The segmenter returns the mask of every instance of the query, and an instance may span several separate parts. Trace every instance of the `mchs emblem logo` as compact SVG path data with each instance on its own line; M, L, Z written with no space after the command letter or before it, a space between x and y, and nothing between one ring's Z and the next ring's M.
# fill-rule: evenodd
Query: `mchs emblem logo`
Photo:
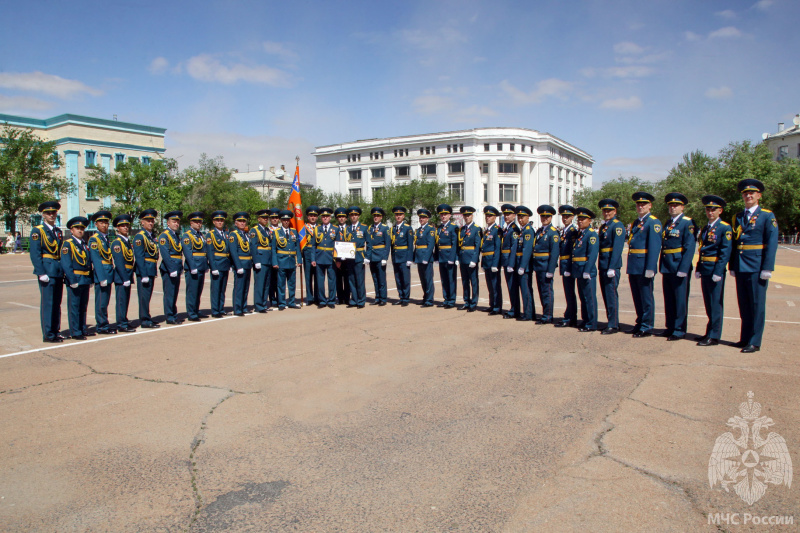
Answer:
M773 419L761 415L761 404L753 401L754 395L752 391L747 393L748 400L739 406L740 416L731 417L726 424L739 434L731 432L724 433L717 438L708 464L709 483L712 488L718 483L729 493L731 485L737 495L750 506L764 496L768 484L791 486L792 474L792 462L784 438L775 432L769 432L765 439L761 432L774 425Z

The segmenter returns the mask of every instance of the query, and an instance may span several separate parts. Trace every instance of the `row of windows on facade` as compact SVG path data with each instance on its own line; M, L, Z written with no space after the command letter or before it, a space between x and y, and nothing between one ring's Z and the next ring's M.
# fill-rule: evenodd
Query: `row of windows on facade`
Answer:
M510 162L498 162L498 174L518 174L518 164ZM425 177L437 175L437 164L432 163L430 164L420 164L420 175ZM448 174L464 174L464 162L452 162L448 164ZM396 178L410 177L410 165L394 166ZM372 179L381 179L385 178L385 167L370 168ZM361 180L363 171L362 169L348 170L349 179L354 181ZM557 175L560 180L564 180L561 174L554 166L551 170L551 179L556 179ZM485 162L481 164L481 174L489 174L489 163ZM575 183L583 180L583 176L575 176ZM570 181L568 175L566 181Z
M85 167L96 166L98 153L96 151L88 150L84 150ZM114 154L115 166L117 166L125 161L126 155L122 153ZM151 158L147 156L143 156L141 159L141 163L147 165L151 164ZM140 161L139 157L128 157L129 161L134 162L138 162ZM56 151L53 155L54 163L58 161L58 154Z
M789 148L788 144L783 146L778 147L778 160L781 160L786 158L789 157ZM800 158L800 143L798 143L797 148L797 157Z
M569 161L584 168L588 166L587 162L583 159L562 150L550 146L550 153L553 157ZM534 153L534 146L515 143L508 143L508 152L516 152L518 146L520 152L526 152L526 146L529 153ZM419 155L436 155L436 145L419 147ZM464 151L464 144L446 144L447 153L458 153ZM394 149L394 157L401 157L409 155L409 148L401 149ZM356 162L361 161L361 153L357 154L347 154L347 162ZM370 160L384 159L384 151L369 153ZM496 149L500 152L504 152L505 143L496 143ZM483 143L484 152L490 152L492 143Z

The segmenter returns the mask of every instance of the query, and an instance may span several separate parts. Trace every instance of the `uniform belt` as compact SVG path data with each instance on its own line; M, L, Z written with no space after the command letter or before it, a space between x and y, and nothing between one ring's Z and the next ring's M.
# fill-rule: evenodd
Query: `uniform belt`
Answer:
M250 260L253 258L250 256L239 256L237 257L241 260Z
M371 247L373 248L371 249L381 249L385 248L385 245L376 245Z
M214 255L218 257L228 257L229 255L230 254L224 253L215 252Z
M629 254L645 254L647 253L647 249L629 249Z
M317 247L317 250L324 251L334 251L334 248L330 247Z
M192 256L205 256L206 254L207 253L201 252L193 252Z
M536 257L549 257L550 255L550 253L534 253L533 256Z
M49 254L42 254L42 258L54 259L55 260L60 260L60 256Z
M416 248L419 249L426 249L427 247L427 245L417 245Z
M704 256L706 257L700 257L700 261L707 262L716 262L718 261L718 257L708 256Z
M156 258L152 258L146 257L145 260L147 262L151 262L156 263L157 261L157 259Z
M684 250L681 246L680 248L662 250L662 253L667 254L673 254L682 252Z
M256 248L259 250L271 250L271 247L267 247L259 246Z
M296 253L296 251L281 250L277 250L277 253L280 254L291 255L295 255Z
M103 260L102 259L101 264L106 265L111 265L112 263L111 261Z
M467 247L462 247L461 250L474 250L475 248L474 246L471 246Z
M569 255L562 255L564 256L559 256L559 260L568 260L572 257Z
M601 248L600 251L602 253L612 252L613 250L613 248Z
M176 255L170 254L170 257L174 259L180 259L182 256L180 254Z
M487 256L494 255L495 252L493 251L489 251L491 252L482 252L481 255L483 256Z
M365 247L358 247L357 246L356 251L365 251Z
M87 276L90 275L90 271L73 270L74 274Z
M521 257L523 254L523 252L518 252L517 251L516 256Z
M757 245L743 245L741 244L736 247L740 250L753 250L764 249L764 245L763 244Z
M135 266L131 265L126 264L125 267L127 269L133 269L134 267Z
M587 261L587 258L585 257L573 257L572 260L574 262L583 262Z
M451 249L452 247L451 245L448 245L444 246L439 246L439 249L442 250L447 249Z
M512 251L509 249L501 249L501 253L509 253Z
M396 250L403 250L408 249L408 246L397 246L393 248Z

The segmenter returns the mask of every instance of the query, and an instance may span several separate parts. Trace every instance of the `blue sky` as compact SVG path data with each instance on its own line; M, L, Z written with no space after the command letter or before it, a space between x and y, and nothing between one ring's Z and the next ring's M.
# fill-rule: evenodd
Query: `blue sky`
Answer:
M714 155L730 141L755 140L800 113L796 48L800 4L797 0L701 1L694 0L452 1L355 2L181 1L99 2L75 0L71 2L15 2L5 5L0 61L0 112L43 118L70 112L167 128L167 153L183 166L196 163L199 154L222 155L229 166L241 169L284 165L292 169L295 155L301 156L301 179L311 181L314 147L359 139L492 126L524 127L551 133L593 154L595 181L633 175L649 179L661 179L683 154L698 149Z

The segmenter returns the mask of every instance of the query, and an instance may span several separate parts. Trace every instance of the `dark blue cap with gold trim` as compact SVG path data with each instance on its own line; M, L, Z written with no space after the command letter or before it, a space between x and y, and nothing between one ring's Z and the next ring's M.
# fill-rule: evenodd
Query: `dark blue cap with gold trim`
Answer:
M351 215L356 214L360 216L362 213L362 209L358 206L351 206L346 209L348 215Z
M619 209L619 203L615 200L610 198L606 198L599 201L597 206L602 210Z
M156 219L158 215L157 210L153 209L146 209L140 213L139 218L141 220L154 220Z
M437 214L441 215L442 214L452 214L452 207L448 204L439 204L436 208L436 210Z
M92 215L92 222L110 222L113 215L110 211L105 210L101 210L96 212Z
M347 210L343 207L337 207L334 211L334 215L337 217L343 216L347 216Z
M498 216L500 215L500 211L496 208L493 206L485 206L483 210L484 214L484 215L493 216Z
M579 207L575 209L576 213L576 216L579 217L590 218L594 218L596 217L595 213L590 210L590 209L583 207Z
M58 211L61 207L60 203L56 201L48 201L41 203L38 207L38 212Z
M675 203L679 204L684 205L688 204L689 200L686 196L680 193L676 192L672 192L665 196L665 203L669 204L671 203Z
M333 210L331 208L327 207L321 207L319 211L320 216L330 216L333 214Z
M556 213L556 209L552 206L548 205L544 204L546 205L542 205L537 208L537 212L539 215L546 216L554 216Z
M260 218L268 218L270 215L270 209L262 209L256 212L256 216Z
M421 209L417 209L417 216L420 217L425 217L430 218L431 214L429 210L425 208L419 208Z
M226 212L222 210L217 210L212 213L212 219L215 220L223 220L227 219L227 212Z
M281 209L279 208L273 208L269 209L269 214L270 218L277 217L279 217Z
M636 202L647 202L652 203L655 199L653 195L647 192L643 191L639 191L632 195L632 199Z
M67 223L67 228L71 229L72 227L80 228L84 228L89 225L89 220L85 217L81 216L77 216L70 219Z
M392 208L392 210L393 214L397 215L398 214L406 214L408 209L402 206L396 206Z
M751 178L747 179L744 179L739 182L737 188L739 193L755 191L764 193L765 188L764 184L759 180Z
M113 226L116 227L123 225L129 225L132 223L132 219L131 215L127 214L121 214L116 216L113 220Z
M313 205L306 208L305 213L307 215L319 215L320 211L320 210L319 206Z
M533 213L531 209L525 206L521 205L516 207L516 214L519 215L523 215L532 216Z
M279 216L281 220L290 220L293 218L293 214L291 210L283 209L285 210L280 210Z
M379 207L376 206L371 209L371 213L373 216L377 214L378 215L385 216L385 212L383 208Z
M472 215L476 211L474 207L470 206L462 206L459 211L461 215Z
M506 203L501 206L501 210L503 214L516 214L516 208L514 205Z
M188 217L190 221L197 222L202 222L204 217L204 213L199 211L191 213Z
M719 196L713 195L707 195L703 196L701 200L705 208L706 207L721 208L725 208L727 204L725 200Z
M175 219L180 220L182 216L182 211L178 210L177 210L166 213L163 217L168 220Z
M250 217L248 212L238 212L233 215L233 219L236 221L242 221L249 222Z

